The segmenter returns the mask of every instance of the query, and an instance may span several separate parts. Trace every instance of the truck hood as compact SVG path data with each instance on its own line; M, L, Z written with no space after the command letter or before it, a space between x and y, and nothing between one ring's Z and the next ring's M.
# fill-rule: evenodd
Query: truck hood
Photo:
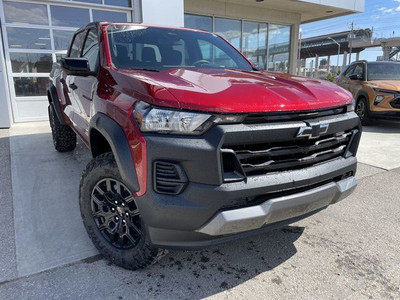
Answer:
M194 110L214 112L233 112L237 113L246 112L274 112L307 111L341 106L351 103L352 97L350 93L334 84L324 81L285 74L266 72L261 71L253 72L225 69L175 69L159 72L121 70L122 73L135 78L150 85L149 91L159 90L162 86L173 96L174 101L166 99L157 99L155 96L152 104Z

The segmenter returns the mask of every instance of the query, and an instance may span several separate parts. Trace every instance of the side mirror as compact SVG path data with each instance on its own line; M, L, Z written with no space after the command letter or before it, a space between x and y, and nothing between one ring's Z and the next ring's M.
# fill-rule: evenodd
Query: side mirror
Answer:
M60 63L61 67L67 75L82 76L88 76L95 75L95 73L90 70L89 62L88 62L87 58L62 58Z
M349 77L350 80L362 80L362 76L355 74L351 75Z

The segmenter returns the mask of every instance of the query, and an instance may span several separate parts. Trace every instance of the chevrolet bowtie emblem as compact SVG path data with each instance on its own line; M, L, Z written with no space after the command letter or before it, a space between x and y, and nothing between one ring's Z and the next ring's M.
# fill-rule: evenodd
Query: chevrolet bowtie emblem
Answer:
M296 137L299 138L304 138L313 139L318 138L323 134L327 133L329 126L329 124L316 124L318 125L307 126L301 127Z

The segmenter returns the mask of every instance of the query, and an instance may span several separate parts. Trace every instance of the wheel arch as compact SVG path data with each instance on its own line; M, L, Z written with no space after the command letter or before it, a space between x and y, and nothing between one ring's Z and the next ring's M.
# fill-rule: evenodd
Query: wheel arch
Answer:
M118 168L122 178L129 189L133 192L139 191L139 182L137 176L133 158L128 141L123 130L118 123L111 118L102 113L98 113L93 116L90 122L89 139L90 143L90 147L93 157L95 157L103 153L111 151L112 152L117 163Z
M58 96L56 88L53 84L53 83L50 82L48 85L47 90L47 95L49 103L49 105L52 105L56 114L57 117L61 125L65 125L66 124L62 116L62 113Z
M360 99L364 98L367 102L367 106L366 107L369 113L370 109L370 105L371 105L368 94L366 93L368 92L363 91L359 91L356 98L356 106L357 104L360 100Z

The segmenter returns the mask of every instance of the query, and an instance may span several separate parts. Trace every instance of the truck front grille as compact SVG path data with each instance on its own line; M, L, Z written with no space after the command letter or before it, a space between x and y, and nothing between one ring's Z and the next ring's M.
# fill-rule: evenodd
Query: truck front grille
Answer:
M250 176L262 175L270 172L291 170L308 167L320 163L345 155L353 137L358 133L358 129L345 132L341 132L333 135L327 135L314 139L295 139L285 142L245 144L241 145L231 145L222 149L223 152L233 151L237 158L245 175ZM222 156L223 159L229 156ZM223 165L227 165L226 161Z

